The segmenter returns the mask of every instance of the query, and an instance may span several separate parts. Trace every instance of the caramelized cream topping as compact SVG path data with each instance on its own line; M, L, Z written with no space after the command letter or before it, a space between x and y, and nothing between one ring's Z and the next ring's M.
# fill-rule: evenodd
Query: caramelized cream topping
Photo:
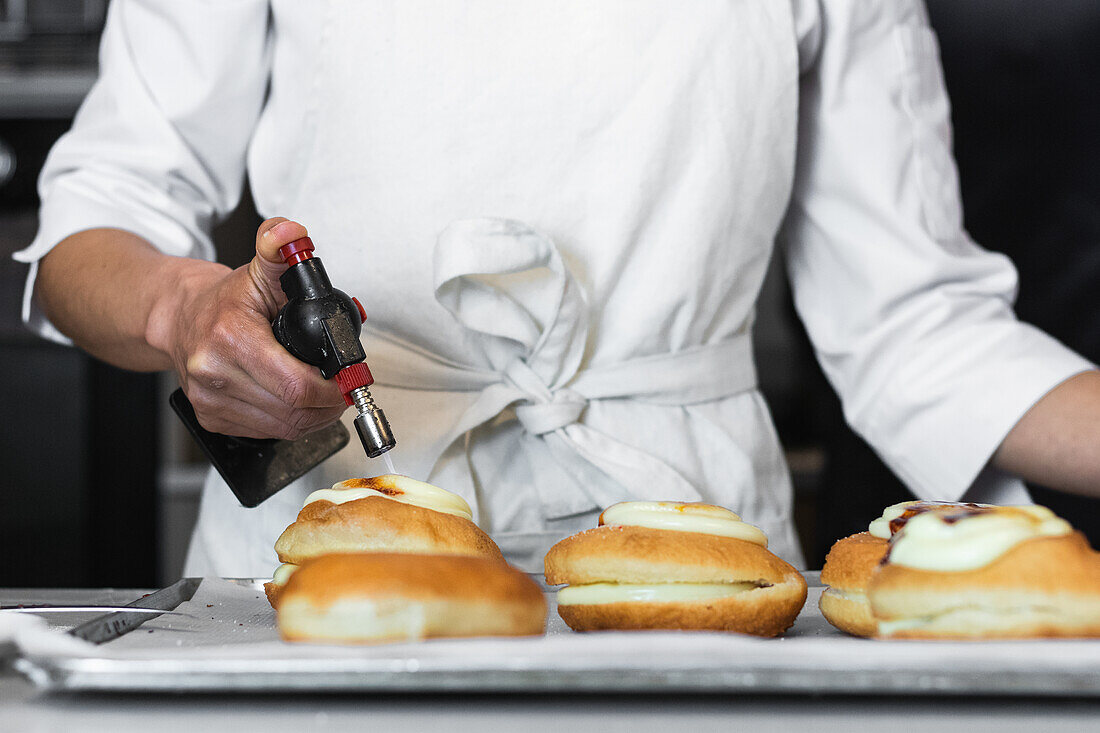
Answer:
M599 526L637 526L658 529L702 533L736 538L767 547L767 537L762 530L741 520L740 516L725 508L701 503L657 502L620 502L608 508L600 515Z
M871 523L869 530L874 536L890 540L890 548L884 562L925 570L942 571L962 571L976 569L989 564L1020 543L1036 537L1065 535L1072 532L1072 527L1047 508L1039 506L1001 506L940 502L907 502L886 508L882 516Z
M338 504L369 497L380 497L472 520L472 510L466 501L459 496L436 486L397 474L387 474L378 477L350 479L336 483L331 489L320 489L307 496L304 505L323 500Z

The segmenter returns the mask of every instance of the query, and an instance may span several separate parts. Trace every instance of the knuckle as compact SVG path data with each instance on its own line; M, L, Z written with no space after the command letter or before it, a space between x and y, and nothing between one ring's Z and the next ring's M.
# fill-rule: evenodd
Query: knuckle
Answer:
M299 408L304 407L307 395L307 383L305 379L298 375L290 375L282 383L279 397L286 404L294 408Z
M204 350L197 350L188 356L185 367L186 371L189 376L196 376L208 373L212 366L212 359L211 355L208 351Z
M197 351L189 357L186 365L188 374L191 379L204 387L214 390L222 390L227 386L228 382L218 360L210 350L202 349Z

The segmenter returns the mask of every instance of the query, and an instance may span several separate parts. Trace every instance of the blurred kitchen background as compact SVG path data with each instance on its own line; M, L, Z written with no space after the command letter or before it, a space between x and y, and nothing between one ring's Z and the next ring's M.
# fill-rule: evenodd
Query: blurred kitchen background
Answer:
M68 128L75 110L95 78L97 45L108 0L0 0L0 375L0 450L0 586L152 586L179 578L206 465L167 406L167 394L176 386L172 376L130 373L105 365L75 350L42 341L22 329L19 311L27 268L9 257L32 240L37 224L36 177L52 142ZM927 0L951 96L967 228L982 245L1009 253L1021 271L1019 314L1095 360L1100 360L1100 92L1100 4L1092 0ZM844 426L838 402L825 382L794 315L781 267L773 266L760 306L756 336L760 379L789 457L796 488L796 519L810 568L819 567L832 540L862 529L886 505L910 497L867 447ZM258 219L247 193L239 208L215 233L220 260L234 266L248 262ZM1062 497L1035 487L1036 497L1089 532L1094 546L1100 546L1098 502Z

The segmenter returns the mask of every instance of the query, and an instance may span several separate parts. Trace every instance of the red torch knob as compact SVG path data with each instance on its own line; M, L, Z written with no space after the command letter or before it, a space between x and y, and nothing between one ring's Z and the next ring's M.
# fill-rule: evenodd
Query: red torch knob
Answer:
M353 402L349 396L350 392L358 388L370 385L374 383L373 377L366 363L361 362L344 368L338 372L335 377L347 405L351 406Z
M309 237L304 237L283 246L279 249L279 254L284 260L288 266L291 266L305 260L313 258L314 245Z

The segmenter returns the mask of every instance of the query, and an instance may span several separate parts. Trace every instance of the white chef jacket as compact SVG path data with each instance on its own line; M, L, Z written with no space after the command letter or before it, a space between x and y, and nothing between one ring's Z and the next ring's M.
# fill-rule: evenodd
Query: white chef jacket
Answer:
M798 564L788 474L767 410L757 390L748 340L756 297L775 242L781 243L800 316L850 421L920 498L1026 502L1023 485L984 466L1019 417L1052 386L1092 365L1012 315L1016 276L1007 258L978 248L962 229L945 94L933 36L919 1L815 0L675 3L648 1L477 3L114 0L104 33L99 80L41 174L41 230L19 259L34 263L66 235L95 226L129 229L172 255L211 258L210 225L235 206L247 170L260 213L294 218L307 225L336 286L360 297L370 317L363 341L399 445L392 453L399 470L462 493L510 559L532 571L555 540L594 524L599 507L625 498L701 500L728 506L768 532L773 551ZM380 473L352 446L257 509L240 508L216 474L208 479L187 573L265 577L275 565L272 542L293 519L305 492L350 476ZM23 316L41 334L64 341L34 303L32 263Z

